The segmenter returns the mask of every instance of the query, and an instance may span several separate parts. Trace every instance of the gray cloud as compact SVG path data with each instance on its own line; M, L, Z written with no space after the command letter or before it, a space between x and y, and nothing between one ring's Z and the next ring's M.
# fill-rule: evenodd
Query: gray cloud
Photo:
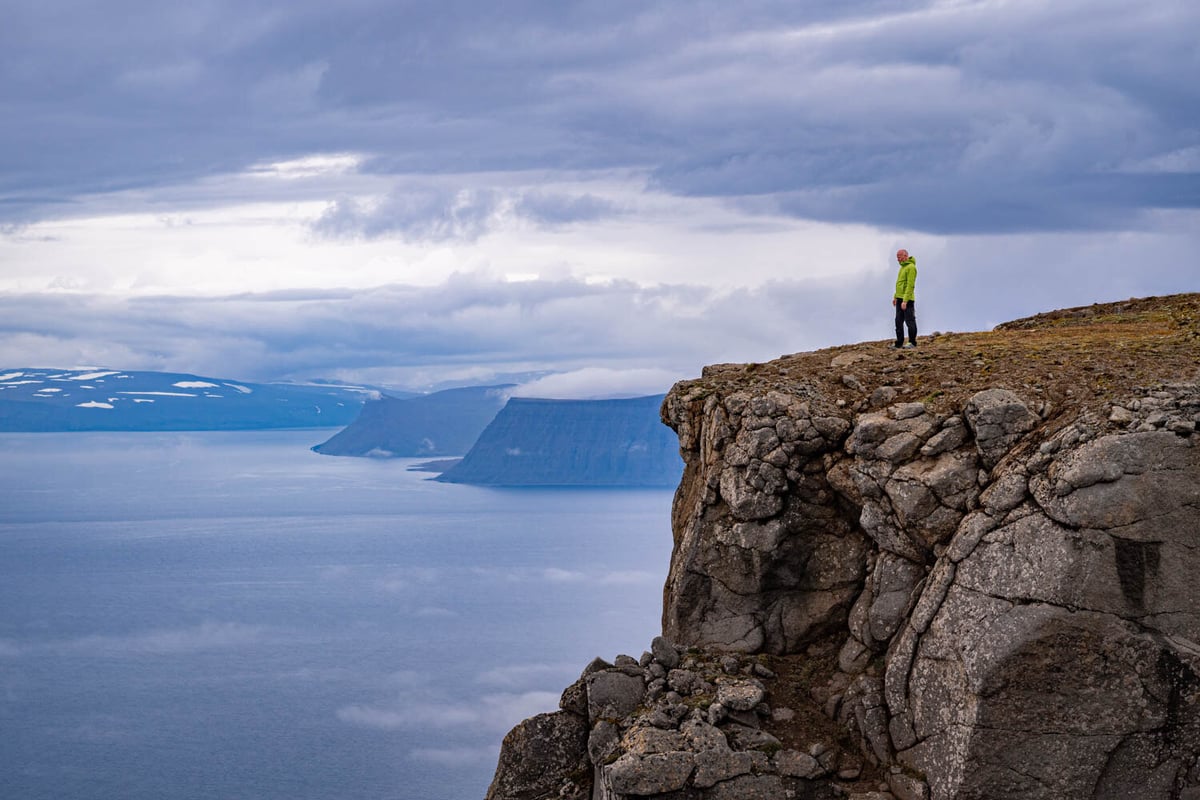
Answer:
M350 196L336 200L312 225L312 230L320 236L376 238L386 236L398 236L409 240L426 242L473 241L497 228L501 222L509 219L524 220L543 227L554 227L615 216L622 213L616 204L595 195L533 190L502 191L494 188L406 187L394 189L380 201L369 205Z
M398 234L411 239L427 241L476 240L491 228L491 220L501 212L500 196L496 191L463 189L456 192L426 192L421 194L394 192L377 205L367 208L353 198L344 198L335 202L312 226L316 233L327 236L360 236L371 238L391 234Z
M16 657L30 653L50 652L62 655L100 655L114 657L129 655L176 655L244 647L279 638L281 633L260 626L231 622L216 622L208 621L188 628L160 629L117 635L88 635L71 639L25 644L20 644L10 640L0 640L0 656Z
M591 194L573 195L559 192L539 191L530 191L522 194L515 203L515 214L546 226L566 225L571 223L591 221L620 215L624 212L619 206L605 199Z
M336 711L337 718L343 722L365 727L385 730L414 729L418 730L467 728L503 732L522 720L557 707L559 693L544 691L528 691L520 693L488 693L468 700L431 697L432 691L427 691L423 696L403 698L402 702L385 706L360 704L343 706Z
M263 294L209 298L155 297L124 299L74 294L0 295L0 363L24 365L32 351L65 363L119 364L126 369L175 369L251 380L293 377L453 374L455 370L483 366L499 372L616 367L690 374L709 360L759 360L848 331L841 323L833 330L816 330L801 322L812 312L803 301L790 308L758 292L726 293L698 286L640 287L631 283L592 284L570 280L509 283L461 274L436 287L389 286L367 291Z
M610 369L614 391L625 391L623 381L644 385L646 375L694 375L708 362L764 361L783 354L854 341L884 339L892 333L889 301L894 272L890 267L829 280L773 281L758 287L727 290L695 285L640 286L630 282L592 283L576 280L508 282L463 273L432 287L393 285L367 290L297 291L204 298L166 296L127 298L74 293L0 294L0 367L91 365L190 372L250 380L327 377L419 388L451 379L482 383L509 373L569 373L549 383L595 389ZM1072 234L955 238L926 251L909 245L919 260L918 315L923 330L985 330L1003 321L1052 308L1193 290L1200 284L1200 269L1194 257L1200 237L1183 219L1176 225L1167 217L1148 233Z
M1200 177L1194 160L1174 156L1195 146L1200 116L1193 31L1200 27L1200 6L1183 2L1159 3L1152 11L1118 0L1068 0L1054 5L899 1L798 4L774 0L739 3L556 2L400 4L361 0L350 4L205 1L183 5L121 0L108 4L24 4L7 10L0 62L0 112L19 123L0 128L0 218L10 222L71 211L80 197L97 192L180 183L307 153L353 150L368 155L366 171L439 174L624 167L651 173L658 186L683 194L757 198L763 209L805 217L950 232L1141 228L1144 209L1200 207ZM482 192L459 204L395 197L375 210L340 201L321 223L327 233L434 237L478 236L496 202ZM550 195L524 198L524 213L549 223L609 212L601 204ZM1138 170L1158 163L1158 175Z

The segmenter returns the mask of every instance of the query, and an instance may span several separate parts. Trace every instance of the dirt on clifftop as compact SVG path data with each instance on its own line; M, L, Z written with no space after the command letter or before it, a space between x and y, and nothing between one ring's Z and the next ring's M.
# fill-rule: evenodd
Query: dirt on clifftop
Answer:
M1059 310L1008 322L986 332L937 334L920 338L918 350L894 350L888 341L866 342L783 356L767 363L707 366L698 383L720 390L743 389L793 391L806 384L850 410L860 410L876 402L922 402L935 411L958 409L976 392L993 387L1007 388L1030 401L1039 399L1047 404L1043 416L1052 418L1119 399L1164 382L1200 380L1200 293L1138 299Z

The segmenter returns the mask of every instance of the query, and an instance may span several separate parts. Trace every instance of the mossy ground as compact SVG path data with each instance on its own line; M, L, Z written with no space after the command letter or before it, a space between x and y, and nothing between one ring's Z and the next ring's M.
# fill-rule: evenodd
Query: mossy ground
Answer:
M705 377L691 383L712 391L777 389L786 393L806 384L851 410L861 410L866 397L877 387L889 386L897 390L894 402L924 402L935 411L957 410L976 392L994 387L1011 389L1027 401L1042 400L1048 404L1047 417L1072 416L1081 409L1129 397L1162 382L1200 379L1200 293L1138 299L1055 311L1002 324L992 331L921 336L917 350L892 350L889 341L866 342L783 356L768 363L739 365L719 365L705 369Z

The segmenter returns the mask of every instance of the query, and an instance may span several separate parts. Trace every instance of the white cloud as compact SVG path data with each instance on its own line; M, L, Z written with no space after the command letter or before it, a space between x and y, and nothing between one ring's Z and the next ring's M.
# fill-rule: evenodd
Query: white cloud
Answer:
M590 367L578 370L546 376L521 385L513 390L513 396L558 399L589 399L635 397L664 393L677 381L689 376L660 369L621 369Z
M105 654L110 655L133 654L171 655L236 648L259 644L273 634L265 627L232 622L205 622L189 628L160 629L122 635L92 635L47 644L46 648L65 654Z
M405 702L395 706L352 705L340 707L335 714L341 721L365 727L388 730L471 728L504 732L525 718L557 708L560 692L529 691L521 693L499 693L441 703L429 702Z
M579 582L585 579L585 575L581 572L553 567L542 570L542 576L548 581L552 583L572 583Z
M337 709L336 715L341 721L366 727L388 730L411 727L419 723L403 711L381 709L367 706L351 705Z
M1200 215L1182 210L1156 213L1143 231L940 237L890 235L877 246L870 269L827 279L796 278L733 290L689 283L646 286L624 281L548 280L514 283L480 274L458 273L433 286L392 284L357 290L290 291L207 298L161 296L130 299L79 293L0 294L0 316L11 333L0 337L0 365L100 363L128 369L157 369L260 380L322 377L419 389L448 380L496 384L512 373L562 373L519 389L522 394L554 393L561 397L662 392L678 377L694 377L706 363L768 360L783 354L849 342L883 339L890 334L891 255L901 244L918 256L918 315L923 330L981 330L1005 320L1054 307L1192 290L1200 283L1192 254L1200 247Z
M334 175L343 175L356 172L365 159L361 154L345 153L331 153L329 154L315 154L288 160L251 166L248 171L250 175L263 178L274 178L288 180Z
M806 222L717 199L675 197L647 186L647 172L603 172L553 176L542 172L456 175L443 177L344 174L308 179L282 198L274 184L263 185L254 172L210 177L198 195L165 187L149 198L143 193L122 193L89 199L74 216L33 223L11 235L0 234L0 291L87 292L120 296L174 294L207 296L301 288L368 288L394 282L433 286L462 271L496 277L537 275L545 279L625 280L643 284L694 282L722 285L750 285L781 276L826 276L866 267L884 236L868 227ZM624 208L620 215L590 210Z
M1200 173L1200 145L1192 145L1133 160L1123 165L1122 169L1131 172L1193 174Z
M466 765L487 764L494 764L499 756L499 746L483 746L477 747L417 748L409 751L409 757L415 760L452 768L460 768Z
M573 373L546 383L565 397L587 392L585 369L689 376L713 361L765 360L781 353L889 334L874 300L898 243L931 257L922 261L921 312L933 327L973 328L1053 304L1195 289L1198 93L1191 75L1200 5L1173 1L1147 9L1121 0L791 3L757 0L695 12L690 4L537 4L514 10L477 2L465 13L428 3L399 18L367 0L348 9L299 2L280 14L211 9L213 25L197 26L187 13L165 4L133 28L112 22L127 15L71 3L55 12L78 21L67 29L35 3L14 16L10 57L28 66L7 89L22 125L0 128L0 152L21 154L21 163L0 173L0 363L90 363L252 377L329 376L411 385L521 373ZM1035 288L1011 281L981 300L950 271L976 270L985 276L1035 270ZM78 98L108 111L102 131ZM81 83L68 95L54 89L66 76Z
M662 574L636 570L606 572L600 576L599 583L607 585L643 585L661 582Z
M475 680L482 685L512 690L563 684L564 680L569 683L578 673L578 665L566 664L529 663L496 667L479 674Z

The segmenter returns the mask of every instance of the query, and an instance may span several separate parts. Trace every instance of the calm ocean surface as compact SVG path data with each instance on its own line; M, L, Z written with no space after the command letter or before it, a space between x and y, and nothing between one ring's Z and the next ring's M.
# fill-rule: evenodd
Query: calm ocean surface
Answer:
M659 628L661 591L670 556L670 491L498 490L432 482L405 468L414 461L332 458L308 452L328 431L0 435L0 798L23 800L258 798L341 800L481 800L491 779L501 737L519 719L556 708L559 693L594 656L640 655Z

